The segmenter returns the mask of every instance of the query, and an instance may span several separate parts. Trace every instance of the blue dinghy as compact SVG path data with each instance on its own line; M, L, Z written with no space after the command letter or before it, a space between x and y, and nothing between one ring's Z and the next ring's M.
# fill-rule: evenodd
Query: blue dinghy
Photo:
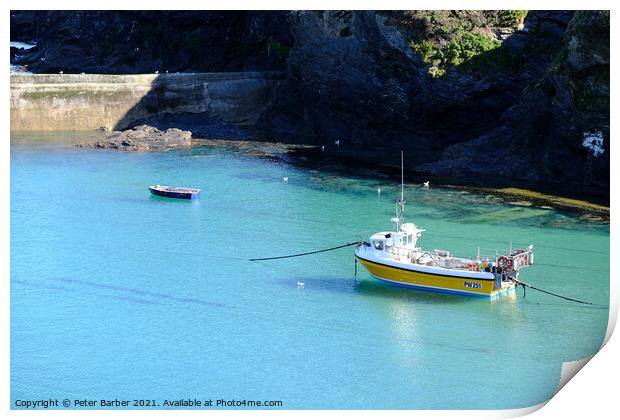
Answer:
M150 192L155 195L165 197L181 199L192 199L200 197L201 190L200 189L180 187L166 186L154 185L156 186L149 186Z

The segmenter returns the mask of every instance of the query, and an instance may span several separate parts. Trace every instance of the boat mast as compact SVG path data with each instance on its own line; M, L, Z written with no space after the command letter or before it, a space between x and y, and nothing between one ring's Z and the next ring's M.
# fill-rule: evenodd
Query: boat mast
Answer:
M403 150L401 150L401 214L404 213L404 165Z
M401 224L403 223L404 209L404 163L403 150L401 150L401 194L399 202L398 215L397 213L398 218L398 221L397 230L400 230Z

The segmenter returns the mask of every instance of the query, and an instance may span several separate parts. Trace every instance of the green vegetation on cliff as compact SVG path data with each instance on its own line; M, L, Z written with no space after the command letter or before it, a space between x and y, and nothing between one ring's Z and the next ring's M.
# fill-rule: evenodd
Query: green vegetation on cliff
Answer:
M431 65L429 68L429 74L434 77L439 77L445 74L447 66L451 65L456 67L472 59L497 48L501 45L501 41L481 33L467 32L463 32L460 36L456 37L443 46L436 45L431 41L424 39L418 42L411 41L410 45L415 52L420 54L424 62Z
M506 10L502 11L412 11L399 16L393 15L394 22L403 30L409 40L409 44L414 51L421 56L423 62L429 65L428 72L433 78L443 76L450 67L457 67L467 64L466 69L484 69L490 64L505 64L511 58L494 52L501 46L501 39L522 27L527 11L523 10ZM491 52L493 52L493 59L485 59Z
M285 58L289 55L289 51L290 47L284 45L277 41L273 40L273 38L269 38L266 43L265 48L266 54L269 55L273 53L283 58Z

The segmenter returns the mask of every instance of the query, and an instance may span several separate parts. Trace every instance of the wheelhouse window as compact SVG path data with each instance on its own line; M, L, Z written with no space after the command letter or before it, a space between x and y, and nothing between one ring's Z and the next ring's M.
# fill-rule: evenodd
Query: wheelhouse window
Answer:
M375 249L378 250L383 250L384 248L384 241L380 240L373 240L372 242Z

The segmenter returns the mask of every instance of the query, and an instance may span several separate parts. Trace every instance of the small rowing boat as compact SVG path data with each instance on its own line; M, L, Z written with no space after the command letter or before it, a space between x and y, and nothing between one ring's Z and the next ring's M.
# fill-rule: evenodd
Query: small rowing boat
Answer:
M436 249L431 251L424 250L416 245L424 230L411 223L404 223L404 188L401 180L401 193L397 201L396 217L390 219L394 224L394 230L374 233L367 242L358 243L355 248L355 257L374 278L395 285L431 291L493 298L507 292L514 290L518 282L518 275L521 268L533 264L534 258L532 245L518 249L510 249L502 255L496 251L494 257L482 257L479 249L477 258L464 258L452 256L449 251Z
M156 185L154 186L149 186L149 189L152 194L163 197L182 199L190 199L199 198L201 191L200 189L180 187L166 186Z

